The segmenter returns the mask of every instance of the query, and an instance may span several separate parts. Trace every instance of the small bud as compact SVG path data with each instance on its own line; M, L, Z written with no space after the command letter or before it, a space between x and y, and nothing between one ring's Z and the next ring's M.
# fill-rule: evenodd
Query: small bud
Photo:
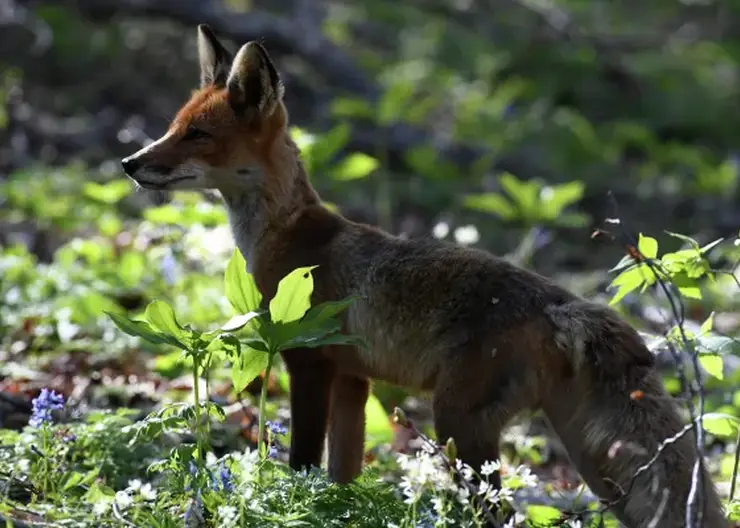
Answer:
M392 415L392 419L393 423L397 424L402 427L409 427L409 423L407 418L404 412L399 407L395 407Z
M444 450L445 454L450 461L453 461L457 459L457 450L456 445L453 438L451 436L447 441Z

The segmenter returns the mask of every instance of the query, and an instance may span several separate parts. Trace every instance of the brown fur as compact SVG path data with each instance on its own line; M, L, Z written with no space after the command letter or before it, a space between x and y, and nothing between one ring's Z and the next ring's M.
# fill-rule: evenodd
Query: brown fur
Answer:
M658 526L683 526L686 500L695 452L691 433L667 449L654 465L629 488L630 477L664 441L684 426L639 335L609 309L580 299L546 279L479 250L461 248L435 241L405 240L348 220L323 208L302 166L297 148L286 132L288 117L282 101L282 87L264 49L253 42L243 46L231 66L221 63L228 54L211 52L200 28L202 79L221 79L198 90L173 120L167 139L123 161L128 174L143 185L159 188L219 188L227 205L235 237L266 300L275 294L279 280L298 266L319 265L314 271L314 304L356 295L360 299L344 313L345 330L362 335L371 346L370 352L347 347L286 351L283 356L291 377L292 439L289 462L294 469L320 464L326 430L329 434L329 475L339 482L350 482L361 470L364 431L364 409L370 377L433 392L435 426L441 443L453 435L461 458L474 467L499 457L499 438L502 428L522 409L543 409L589 486L607 501L618 498L622 490L631 492L612 509L627 526L648 527L660 501L660 490L669 489L668 504ZM703 468L705 483L702 527L727 526L714 488ZM211 137L188 142L183 135L193 126L211 133ZM173 183L172 174L188 174L195 167L196 181ZM633 390L643 390L645 397L636 401L629 397ZM613 456L615 442L625 445Z

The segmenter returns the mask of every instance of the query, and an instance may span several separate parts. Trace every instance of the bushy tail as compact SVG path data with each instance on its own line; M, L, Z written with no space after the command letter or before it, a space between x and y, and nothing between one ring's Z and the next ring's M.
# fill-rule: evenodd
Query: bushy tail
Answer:
M629 528L687 527L687 504L694 479L697 497L693 502L691 527L727 528L728 524L715 488L697 451L694 430L681 419L676 404L664 388L654 365L654 358L636 331L624 322L609 308L585 302L574 302L549 308L548 315L554 326L557 347L572 356L573 378L563 387L552 387L558 392L544 402L544 409L551 424L563 442L572 460L591 489L612 505L611 510ZM698 474L691 476L698 457L700 464Z

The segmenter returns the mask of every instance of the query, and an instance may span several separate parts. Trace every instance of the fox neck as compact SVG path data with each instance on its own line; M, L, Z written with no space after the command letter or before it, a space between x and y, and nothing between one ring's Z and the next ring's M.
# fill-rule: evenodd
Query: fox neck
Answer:
M268 232L279 239L280 230L289 229L306 207L320 203L318 195L311 185L295 144L286 134L284 140L279 142L262 168L263 174L262 183L256 188L231 187L220 190L227 210L234 241L247 262L247 271L253 273L258 255L259 243Z

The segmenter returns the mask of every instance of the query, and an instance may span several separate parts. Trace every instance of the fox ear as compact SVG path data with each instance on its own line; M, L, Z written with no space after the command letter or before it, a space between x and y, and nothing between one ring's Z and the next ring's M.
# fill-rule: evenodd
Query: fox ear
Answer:
M219 41L209 26L201 23L198 27L198 40L197 38L199 60L201 72L201 88L208 85L225 86L232 60L232 55Z
M265 115L270 113L283 96L284 88L277 71L263 46L256 42L248 42L237 53L227 80L227 85L231 102L237 112L243 113L252 107L259 114Z

